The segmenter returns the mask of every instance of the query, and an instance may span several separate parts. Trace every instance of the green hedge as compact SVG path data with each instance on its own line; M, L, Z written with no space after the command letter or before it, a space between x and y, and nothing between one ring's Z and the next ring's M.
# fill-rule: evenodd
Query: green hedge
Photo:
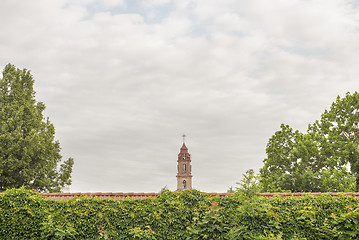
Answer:
M359 239L359 200L351 196L341 195L337 197L332 197L328 195L317 196L305 195L299 198L289 197L284 199L277 197L271 200L264 197L247 198L238 194L230 195L226 197L212 197L195 190L180 193L167 191L163 192L156 199L120 200L101 200L84 197L63 201L45 200L38 193L23 189L12 189L0 194L0 239L169 239Z

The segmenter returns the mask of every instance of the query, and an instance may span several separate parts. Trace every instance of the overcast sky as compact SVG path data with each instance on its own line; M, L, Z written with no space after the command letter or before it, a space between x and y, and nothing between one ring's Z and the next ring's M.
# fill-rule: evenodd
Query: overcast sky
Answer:
M75 160L71 192L157 192L166 186L171 190L176 190L177 157L182 143L182 133L187 135L186 144L192 156L193 187L205 192L223 192L242 179L242 174L252 167L257 173L265 156L265 148L269 138L278 130L281 123L289 124L292 128L303 131L323 113L339 95L359 90L359 0L353 0L107 0L0 0L0 69L10 62L20 68L30 69L35 80L36 99L45 103L47 108L44 114L49 117L56 129L56 137L60 142L64 159L72 156Z

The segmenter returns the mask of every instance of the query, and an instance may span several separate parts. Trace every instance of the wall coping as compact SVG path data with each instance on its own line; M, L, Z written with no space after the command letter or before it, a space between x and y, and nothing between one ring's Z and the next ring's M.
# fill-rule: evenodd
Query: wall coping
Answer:
M104 193L100 192L86 192L84 193L78 192L74 193L38 193L46 199L61 200L68 200L75 197L87 196L90 197L96 197L99 199L112 199L116 200L127 199L135 199L154 198L161 194L160 193L150 192L151 193L138 192L140 193L130 192L125 193L121 192L108 192ZM345 193L338 192L332 193L334 192L328 192L324 193L318 192L311 192L305 193L299 192L301 193L261 193L260 196L267 197L271 199L275 196L281 196L286 197L290 196L299 197L305 194L316 196L320 195L325 194L332 196L337 196L342 194L352 196L359 198L359 192L343 192ZM206 193L210 196L216 196L225 197L234 193L220 193L212 192L210 193Z

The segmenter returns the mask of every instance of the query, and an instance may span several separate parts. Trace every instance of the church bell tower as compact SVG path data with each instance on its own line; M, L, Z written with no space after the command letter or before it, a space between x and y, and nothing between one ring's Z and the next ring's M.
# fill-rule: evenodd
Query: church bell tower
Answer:
M180 153L178 154L178 158L177 162L178 162L177 168L178 172L176 178L177 176L177 191L188 190L192 189L192 185L191 164L191 156L188 152L188 149L185 144L185 135L183 135L183 144L181 148L180 149Z

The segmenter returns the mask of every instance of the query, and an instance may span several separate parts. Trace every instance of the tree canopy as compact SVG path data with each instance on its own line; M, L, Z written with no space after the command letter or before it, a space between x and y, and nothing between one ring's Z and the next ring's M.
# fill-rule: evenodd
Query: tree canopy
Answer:
M29 71L25 69L21 70L10 64L4 68L2 80L0 78L0 141L1 145L0 150L0 192L8 188L15 188L23 186L41 191L50 192L55 192L60 191L63 186L71 184L71 173L74 162L72 158L62 162L62 157L60 154L60 145L59 141L55 140L55 128L48 118L43 118L43 112L45 109L45 103L35 101L35 92L33 88L34 81Z
M352 94L348 93L342 98L338 97L329 110L325 110L320 119L313 124L309 125L306 133L302 133L295 131L287 125L282 124L280 128L269 140L266 149L267 156L264 160L264 166L260 170L261 183L264 191L274 192L275 191L336 192L355 191L359 190L359 151L358 147L359 139L358 119L359 101L359 94L356 92Z

